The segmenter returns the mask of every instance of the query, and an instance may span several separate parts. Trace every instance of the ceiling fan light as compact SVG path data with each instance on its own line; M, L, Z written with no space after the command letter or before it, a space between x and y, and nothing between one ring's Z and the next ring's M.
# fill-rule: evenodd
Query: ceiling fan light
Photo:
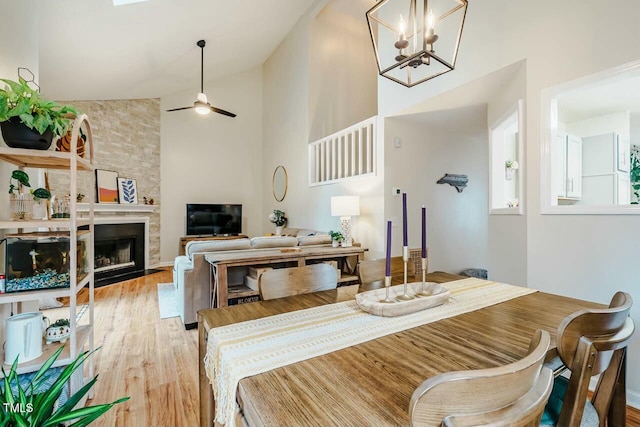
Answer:
M195 112L201 115L206 115L210 113L211 111L210 107L206 104L204 104L200 102L196 102L194 106Z

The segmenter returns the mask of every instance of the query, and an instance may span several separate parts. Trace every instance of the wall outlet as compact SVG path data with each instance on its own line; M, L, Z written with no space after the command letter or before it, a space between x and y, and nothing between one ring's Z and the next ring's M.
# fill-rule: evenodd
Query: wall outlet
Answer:
M401 189L397 187L393 187L392 189L392 193L394 196L398 196L402 194L402 193Z

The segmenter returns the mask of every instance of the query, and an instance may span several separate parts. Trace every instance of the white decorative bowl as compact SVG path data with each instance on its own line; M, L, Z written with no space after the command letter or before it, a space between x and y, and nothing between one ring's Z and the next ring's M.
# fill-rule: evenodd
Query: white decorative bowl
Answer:
M422 289L422 282L417 282L413 283L408 283L408 294L416 298L409 300L403 300L397 299L403 292L404 285L391 286L389 289L390 298L394 303L382 302L386 294L385 288L368 291L356 294L356 301L359 307L364 311L378 316L391 317L399 316L441 305L448 301L450 296L450 291L441 285L436 283L430 282L425 283L425 295L416 296Z
M54 342L58 342L65 343L68 338L69 338L70 334L70 326L49 326L46 331L45 339L47 344Z

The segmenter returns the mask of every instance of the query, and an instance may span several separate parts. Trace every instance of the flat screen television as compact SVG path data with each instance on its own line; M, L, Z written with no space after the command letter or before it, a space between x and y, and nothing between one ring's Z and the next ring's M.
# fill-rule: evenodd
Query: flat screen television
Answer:
M222 235L236 235L242 233L242 204L187 204L186 235L191 236Z

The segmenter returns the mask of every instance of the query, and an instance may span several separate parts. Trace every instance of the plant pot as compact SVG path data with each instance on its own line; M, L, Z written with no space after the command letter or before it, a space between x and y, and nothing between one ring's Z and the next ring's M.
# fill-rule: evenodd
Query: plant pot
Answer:
M281 236L282 234L283 226L276 226L275 231L275 235L277 236Z
M50 146L52 142L53 134L51 130L49 129L43 134L38 133L35 129L31 129L24 125L18 117L12 117L7 121L0 123L0 127L4 141L9 147L16 148L47 150Z
M11 219L17 221L24 220L26 221L31 220L33 212L33 196L30 194L9 194L9 203Z
M71 135L72 131L70 130L64 135L56 141L56 151L65 152L71 152ZM77 153L79 157L84 157L85 151L85 141L82 137L78 136L77 141Z
M39 220L44 220L48 219L47 216L47 199L35 198L33 202L33 218Z
M333 240L332 243L332 247L336 248L339 247L339 242L335 240Z

